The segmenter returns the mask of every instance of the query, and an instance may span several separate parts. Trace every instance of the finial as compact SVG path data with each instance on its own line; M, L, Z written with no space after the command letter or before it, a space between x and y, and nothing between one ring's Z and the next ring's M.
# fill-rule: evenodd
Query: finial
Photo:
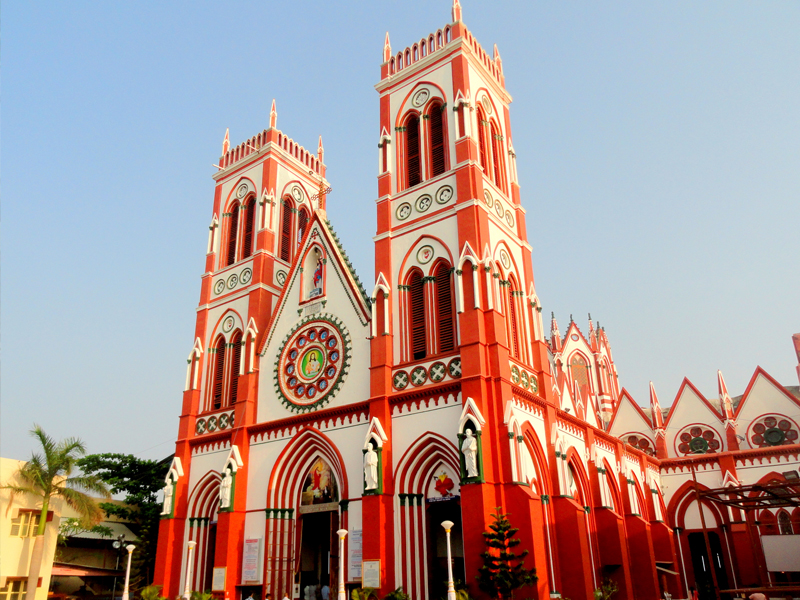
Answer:
M732 400L728 392L726 384L722 374L720 370L718 370L718 388L720 407L726 418L733 418L733 413Z
M391 48L389 35L388 30L385 37L385 42L383 52L383 59L384 63L389 62L391 55Z
M588 313L588 319L591 323L592 320L591 313Z
M318 152L317 157L320 162L323 162L324 149L322 140L322 136L320 134L319 139L318 148Z
M663 428L663 416L653 382L651 381L649 384L650 393L651 417L652 424L654 428Z
M572 313L571 315L570 313L570 323L573 323L574 322L573 317Z
M461 6L459 0L453 0L452 11L452 22L461 22L462 18L462 11Z
M270 128L276 128L277 116L275 99L273 99L270 114Z
M229 129L226 128L226 132L223 143L222 148L222 155L224 156L228 151L230 147L229 136Z
M552 310L551 313L551 319L555 320L554 312Z

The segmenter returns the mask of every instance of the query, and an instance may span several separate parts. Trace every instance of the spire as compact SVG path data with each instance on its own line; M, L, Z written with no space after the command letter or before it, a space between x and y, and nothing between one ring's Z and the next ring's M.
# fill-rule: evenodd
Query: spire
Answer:
M497 45L498 44L494 44L493 53L493 59L498 68L502 71L502 61Z
M229 129L226 128L226 132L223 143L222 148L222 154L223 156L227 153L230 148L229 135Z
M551 342L552 348L554 352L560 352L561 348L561 338L556 319L553 312L551 312Z
M385 42L383 52L383 62L385 63L389 62L392 53L391 48L389 35L388 30L385 37Z
M721 412L725 415L726 420L732 420L734 417L733 413L732 400L728 392L722 373L718 369L718 389Z
M462 11L461 6L459 0L453 0L452 11L452 22L461 22L462 18Z
M320 163L322 163L323 162L324 150L322 139L322 138L321 134L319 137L318 150L317 157Z
M654 429L663 429L664 425L663 420L663 416L653 382L651 381L649 385L650 389L650 396L651 418L652 424Z
M588 332L589 334L589 343L591 348L593 352L598 352L599 350L597 339L594 326L592 320L590 312L588 315L589 324L589 328Z
M270 114L270 128L276 128L277 116L275 99L273 99Z

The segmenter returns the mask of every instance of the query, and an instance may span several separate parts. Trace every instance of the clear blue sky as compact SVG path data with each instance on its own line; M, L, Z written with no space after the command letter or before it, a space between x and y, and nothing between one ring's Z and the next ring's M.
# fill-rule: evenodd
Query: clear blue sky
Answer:
M278 127L310 149L323 134L330 182L329 215L367 288L373 279L372 249L378 123L377 80L386 30L396 51L450 21L450 0L397 2L27 2L8 0L2 5L2 163L2 391L0 453L26 459L32 446L27 433L35 420L54 436L80 435L93 452L125 452L156 459L173 451L187 356L191 346L213 196L212 176L226 127L234 144L267 127L271 100L277 98ZM663 405L670 405L684 375L710 396L716 394L716 370L721 368L734 395L742 392L757 364L788 385L798 385L790 334L800 331L800 34L800 2L482 2L463 0L464 21L488 51L497 42L512 97L512 127L538 292L547 315L554 310L564 331L571 314L585 328L587 311L607 329L622 382L640 403L647 403L647 381L654 381Z

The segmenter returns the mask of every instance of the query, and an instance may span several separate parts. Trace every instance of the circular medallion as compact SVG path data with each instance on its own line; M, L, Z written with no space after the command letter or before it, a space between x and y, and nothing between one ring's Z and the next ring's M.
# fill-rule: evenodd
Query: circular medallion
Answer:
M432 364L429 370L429 376L432 382L437 382L443 380L447 371L444 363L439 361Z
M196 433L198 434L202 434L206 432L206 422L205 420L201 418L196 421Z
M510 258L508 254L505 250L501 250L500 255L501 264L502 264L505 269L509 269L511 265L511 263Z
M426 102L429 97L429 93L427 89L422 89L415 94L412 99L412 104L416 107L420 107Z
M440 204L445 204L451 200L453 196L453 188L449 184L438 189L435 195L436 202Z
M244 198L247 193L248 189L248 188L247 184L242 184L237 188L236 195L237 198L240 199Z
M287 277L287 273L285 271L279 270L276 274L276 280L279 285L283 286L285 283Z
M223 322L222 327L223 331L227 333L231 331L234 325L234 320L233 316L228 316Z
M405 389L408 385L409 381L408 373L402 370L395 373L393 377L393 385L397 390L401 390Z
M513 216L511 212L507 210L505 213L505 219L508 226L513 228L514 226L515 221Z
M494 205L495 211L497 214L502 220L503 216L504 218L505 210L503 206L500 201L496 201Z
M448 364L448 371L449 375L453 378L460 378L462 369L461 368L461 362L460 358L453 358Z
M511 379L512 383L516 385L519 384L520 380L520 373L519 369L515 364L511 369Z
M214 416L208 418L207 425L207 431L210 433L216 430L217 428L217 418Z
M494 203L494 201L492 197L490 192L486 189L484 192L484 200L488 207L493 207Z
M570 339L573 341L578 341L579 339L579 338L578 334L573 333L572 335L571 333Z
M417 386L423 385L427 381L428 375L426 369L422 366L418 366L413 369L410 376L412 385Z
M298 186L294 186L291 191L291 193L293 197L296 201L300 203L303 202L304 198L304 194L302 189Z
M524 371L523 370L520 374L520 382L522 386L524 389L528 389L530 384L530 379L528 373Z
M221 414L218 418L218 426L220 430L223 430L227 428L229 424L229 415L227 414Z
M249 283L252 278L252 270L248 268L245 268L241 273L239 277L239 279L242 284L246 284Z
M396 216L398 220L403 220L407 219L410 215L412 211L412 207L410 203L406 202L400 204L396 210Z
M281 397L287 406L294 409L308 410L329 400L340 385L349 364L349 337L341 325L330 320L315 316L314 321L303 321L286 337L282 353L278 357L275 376Z
M493 109L492 104L489 98L485 93L481 98L481 102L488 115L490 115L493 113Z
M417 259L420 264L426 264L430 262L434 256L434 251L431 245L423 245L417 252Z
M429 209L432 204L432 199L430 195L426 194L418 198L416 202L416 208L418 212L424 213Z
M233 274L228 277L227 281L227 285L228 289L233 289L238 283L238 276L237 274Z
M538 391L538 383L537 379L533 376L531 376L530 381L530 388L532 392L537 393Z
M225 282L222 278L215 283L214 287L214 291L217 295L221 293L225 290Z

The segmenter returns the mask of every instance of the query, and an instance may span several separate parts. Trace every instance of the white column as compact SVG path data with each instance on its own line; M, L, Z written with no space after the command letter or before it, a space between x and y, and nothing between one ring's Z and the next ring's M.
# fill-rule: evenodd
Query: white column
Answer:
M127 564L125 581L124 588L122 596L122 600L128 600L129 596L129 581L131 562L132 553L136 546L129 544L126 548L128 555L128 559Z
M347 600L346 596L345 587L344 567L346 560L344 552L344 541L348 531L344 529L339 529L337 533L339 537L339 572L338 591L337 600Z
M454 523L450 521L445 521L441 523L446 532L447 562L448 571L447 594L447 600L456 600L452 571L451 547L450 540L450 533Z
M183 597L185 600L190 600L191 594L191 586L193 559L194 550L197 543L196 541L189 541L188 543L186 577ZM127 600L127 598L123 598L122 600Z

